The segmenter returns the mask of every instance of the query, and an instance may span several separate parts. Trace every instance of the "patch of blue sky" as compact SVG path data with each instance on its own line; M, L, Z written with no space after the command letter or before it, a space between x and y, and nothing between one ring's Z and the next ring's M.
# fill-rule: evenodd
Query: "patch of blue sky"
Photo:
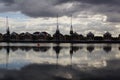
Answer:
M31 18L25 15L20 12L6 12L4 13L0 13L0 17L6 18L5 17L7 16L12 19L14 19L18 21L23 21Z

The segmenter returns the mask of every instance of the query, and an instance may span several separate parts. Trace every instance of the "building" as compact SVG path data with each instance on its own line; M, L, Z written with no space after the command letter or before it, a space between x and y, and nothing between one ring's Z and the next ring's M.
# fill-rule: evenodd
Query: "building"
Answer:
M71 16L71 22L70 33L70 40L73 40L74 35L72 22L72 14Z
M4 40L3 39L3 35L4 34L0 33L0 41Z
M51 36L49 33L45 32L41 32L43 35L44 33L44 40L50 40Z
M57 41L64 40L64 36L60 33L58 22L58 15L57 18L57 27L56 31L53 35L53 39Z
M42 37L40 32L34 32L33 35L33 40L39 40L43 39L44 36L43 35Z
M9 42L10 40L10 31L8 23L8 17L6 17L6 32L3 36L5 41Z
M19 36L19 40L24 41L31 41L32 39L32 34L31 34L28 32L24 33L20 33Z
M70 36L74 35L73 34L73 30L72 21L72 15L71 18L71 23L70 32Z
M27 31L24 35L24 40L29 41L33 40L32 39L32 34L28 32Z
M74 40L75 42L75 40L79 40L79 34L76 32L74 32L71 37L72 39L70 40Z
M85 39L83 35L81 34L79 34L79 40L84 40Z
M13 40L19 40L19 34L15 32L12 32L10 36L10 39Z
M120 33L118 36L118 40L120 40Z
M112 37L111 33L107 32L104 34L103 35L103 39L106 40L111 40L112 38Z
M91 32L89 32L86 37L87 37L87 40L94 40L94 34Z
M56 31L53 35L53 39L57 41L64 40L64 34L63 36L60 32Z
M19 36L19 40L24 40L25 38L25 33L20 33Z
M33 40L47 40L52 36L46 32L34 32L33 35Z

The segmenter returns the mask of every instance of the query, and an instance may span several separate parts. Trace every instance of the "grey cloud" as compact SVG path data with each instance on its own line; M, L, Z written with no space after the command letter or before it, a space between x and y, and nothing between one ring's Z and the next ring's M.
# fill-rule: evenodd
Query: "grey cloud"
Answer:
M15 3L15 1L13 0L1 0L0 2L3 3L5 3L6 6L9 6Z
M1 0L0 2L4 3L4 4L9 4L11 5L7 5L7 8L6 5L3 6L3 5L0 6L1 8L0 7L0 12L11 11L17 11L17 10L22 12L24 14L31 17L55 17L58 13L60 17L65 15L69 16L69 15L73 14L74 16L79 14L83 11L89 14L89 13L98 14L106 14L104 15L108 16L108 21L113 22L118 22L120 21L119 17L120 16L115 14L118 14L120 12L120 8L119 10L120 5L118 4L120 4L120 0ZM69 8L67 4L71 4L72 2L72 6L70 7ZM65 6L62 5L67 5ZM113 15L110 15L111 14Z
M86 80L114 80L116 77L117 79L118 80L120 79L120 64L119 66L120 60L108 60L107 62L107 66L102 68L89 67L85 67L86 68L84 71L84 67L78 67L81 65L79 64L80 65L73 64L71 68L71 65L65 66L58 65L54 64L31 64L23 67L19 70L14 70L16 69L10 70L4 69L0 69L0 72L2 76L0 76L0 79L3 80L49 80L47 79L52 80L81 80L79 79ZM116 66L111 66L114 65ZM90 56L89 54L88 56Z
M76 0L74 1L78 1L86 3L95 4L113 4L120 3L120 1L118 0Z
M1 2L10 3L14 3L14 0L1 0Z

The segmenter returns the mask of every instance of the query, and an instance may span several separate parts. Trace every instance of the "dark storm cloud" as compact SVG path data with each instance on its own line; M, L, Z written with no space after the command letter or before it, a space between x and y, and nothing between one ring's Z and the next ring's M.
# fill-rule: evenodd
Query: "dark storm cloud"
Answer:
M72 1L70 0L59 0L55 3L58 4L60 4Z
M120 1L118 0L58 0L58 2L56 3L60 4L58 3L62 4L61 3L71 2L75 2L75 1L84 3L93 4L106 4L119 5L120 3Z
M119 0L75 0L78 1L86 3L95 4L115 4L120 2Z
M14 0L1 0L0 2L2 2L6 4L13 4L14 2Z
M1 0L2 2L9 3L14 3L14 0Z
M84 66L82 67L78 67L81 66L77 64L70 66L72 65L64 66L53 64L31 64L23 67L19 70L14 70L16 69L11 70L5 69L0 69L0 74L3 76L0 76L0 80L116 80L114 79L120 80L120 64L119 66L120 60L108 60L107 62L107 66L102 68L101 67L99 68L87 66L87 63L85 68ZM114 65L116 66L113 66Z
M5 4L10 4L6 6L8 7L5 6L7 5L0 5L1 9L0 7L0 12L9 10L8 11L12 10L10 11L15 11L17 10L28 16L35 17L53 17L57 15L58 13L61 16L67 15L67 16L71 14L75 14L75 15L79 14L83 11L87 13L99 14L103 14L107 16L108 16L108 21L114 22L118 22L120 21L118 13L120 12L120 8L119 10L120 4L120 0L0 0L0 2L4 3ZM72 6L70 7L69 8L67 4L71 4L72 2ZM15 5L15 9L14 7Z

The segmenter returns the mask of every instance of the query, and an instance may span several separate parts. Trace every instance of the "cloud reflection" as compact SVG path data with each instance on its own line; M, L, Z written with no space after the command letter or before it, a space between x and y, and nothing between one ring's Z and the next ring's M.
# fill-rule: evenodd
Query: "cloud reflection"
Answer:
M120 78L120 74L119 76L120 71L120 67L119 63L120 61L118 60L119 61L115 61L116 62L118 63L117 67L113 66L109 66L104 68L95 69L97 68L89 68L83 69L85 68L79 68L77 65L72 67L71 69L70 66L63 66L59 65L57 69L56 66L57 65L51 64L32 64L25 66L19 70L6 70L0 69L0 71L4 71L4 73L2 73L3 77L0 77L1 80L49 80L47 79L52 80L112 80L116 79L119 80ZM109 64L107 65L113 65L114 63L114 61L112 61L108 61Z
M33 63L46 63L60 65L67 65L71 66L71 67L75 65L79 65L80 69L81 68L89 67L102 68L107 66L107 61L117 59L119 59L119 46L113 47L115 46L105 45L85 45L85 44L77 46L79 45L75 44L70 44L66 46L67 45L56 44L55 46L54 44L50 46L24 46L13 46L9 45L5 46L0 46L1 47L0 54L1 57L0 58L1 59L0 64L0 68L3 64L6 65L6 69L8 66L8 69L12 69L16 67L18 69L19 69L24 66ZM110 54L105 54L108 53ZM111 50L112 48L112 52ZM5 51L6 49L6 53ZM4 54L5 53L7 54ZM89 54L90 53L92 54ZM23 66L20 66L21 65Z

